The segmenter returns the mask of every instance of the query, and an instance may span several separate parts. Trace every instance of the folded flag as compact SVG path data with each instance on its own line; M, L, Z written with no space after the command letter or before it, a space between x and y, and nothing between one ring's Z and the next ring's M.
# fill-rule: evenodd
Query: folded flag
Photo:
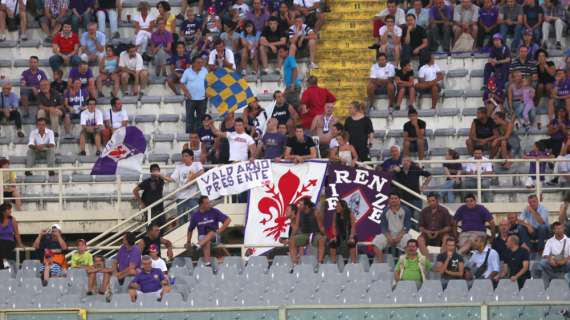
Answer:
M228 112L233 112L246 106L250 103L254 101L254 96L245 79L243 79L239 73L234 70L219 68L212 72L208 73L206 80L207 86L206 93L211 103L217 110L221 114L225 114Z
M103 151L101 155L92 168L91 175L111 175L140 174L142 165L144 157L144 153L146 149L146 140L141 130L134 126L123 127L115 131Z

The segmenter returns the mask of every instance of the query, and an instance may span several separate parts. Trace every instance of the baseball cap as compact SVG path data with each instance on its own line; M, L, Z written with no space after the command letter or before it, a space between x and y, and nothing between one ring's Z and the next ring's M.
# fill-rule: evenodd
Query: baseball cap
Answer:
M496 33L493 35L493 39L498 39L503 40L503 38L501 34L500 33Z
M151 244L149 247L149 252L158 252L158 249L156 245L155 244Z
M51 229L55 228L59 230L60 231L62 231L61 226L58 224L52 224L50 228Z

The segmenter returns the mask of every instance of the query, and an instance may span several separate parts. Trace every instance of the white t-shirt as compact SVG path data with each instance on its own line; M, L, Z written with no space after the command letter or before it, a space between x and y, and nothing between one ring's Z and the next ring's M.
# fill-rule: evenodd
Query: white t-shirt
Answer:
M29 141L28 145L38 145L51 144L55 145L55 141L54 132L50 129L46 128L44 134L45 135L40 135L38 129L36 128L31 131L29 135Z
M395 24L398 25L402 25L406 24L406 14L403 9L399 8L396 9L395 20ZM391 15L387 7L375 16L379 17L384 18L389 15Z
M398 37L401 37L402 35L402 29L396 25L395 24L394 29L393 33ZM381 37L382 36L389 31L386 25L384 25L379 29L379 33Z
M101 111L95 108L95 112L91 112L87 109L86 109L81 113L80 120L80 125L91 126L102 126L103 124L103 116Z
M167 272L168 270L167 266L165 262L162 258L159 257L157 260L152 259L152 268L160 269L163 273Z
M321 1L319 0L294 0L293 3L295 5L301 7L309 8L313 6L315 3L319 3Z
M112 111L112 109L108 109L103 115L104 121L111 121L111 124L113 129L117 129L121 127L123 121L128 121L128 115L125 109L121 109L120 111L116 112Z
M0 3L0 4L4 5L8 9L11 14L12 12L15 14L16 14L20 12L20 6L16 7L16 5L18 2L18 0L1 0ZM23 0L24 7L26 6L27 2L27 0Z
M562 254L565 258L570 256L570 239L565 236L564 235L563 239L559 240L554 237L551 238L547 240L543 253L543 257L545 256L554 255L558 255ZM563 246L564 248L564 252L562 252L562 251ZM564 242L566 242L566 245L564 246Z
M480 165L481 171L482 172L492 172L493 170L492 164L491 162L483 162L479 163L471 162L466 162L462 164L463 170L468 173L474 173L478 171ZM483 157L479 160L486 160L488 161L489 159L485 157ZM467 160L476 160L474 159L476 158L472 157Z
M339 144L336 138L337 137L333 138L332 138L329 143L329 149L331 149L339 147Z
M425 81L432 81L436 79L437 77L437 73L441 72L440 68L434 63L434 64L430 66L430 65L426 64L421 67L418 74L418 78L422 79Z
M179 187L185 185L187 182L187 178L189 174L193 173L197 173L203 169L203 165L199 162L193 162L191 165L179 164L176 167L174 171L171 175L171 178L177 183ZM189 198L194 197L197 190L197 185L195 182L193 185L186 189L179 191L176 195L177 199L185 199Z
M252 137L246 133L239 134L236 132L228 132L226 133L229 143L229 161L243 161L248 160L248 147L255 143Z
M380 67L378 63L373 64L371 68L370 74L370 78L375 79L380 79L385 80L387 79L395 76L395 68L392 64L388 62L384 67Z
M238 5L240 4L234 4L232 7L232 9L237 9L239 16L243 18L245 15L245 14L249 12L250 10L248 5L244 3L245 4Z
M236 66L233 51L225 47L225 57L227 61L231 64L233 69L236 69ZM218 67L222 67L222 66L218 64L217 57L217 51L213 49L210 53L208 61L209 66L210 65L217 65Z
M138 23L141 29L146 29L150 27L151 22L155 20L156 18L155 16L149 13L147 16L146 20L143 20L142 16L140 15L139 15L136 17L135 17L134 21Z
M127 51L123 51L120 55L119 60L119 67L125 67L130 70L140 71L144 69L144 65L142 57L139 53L136 53L136 57L130 58Z

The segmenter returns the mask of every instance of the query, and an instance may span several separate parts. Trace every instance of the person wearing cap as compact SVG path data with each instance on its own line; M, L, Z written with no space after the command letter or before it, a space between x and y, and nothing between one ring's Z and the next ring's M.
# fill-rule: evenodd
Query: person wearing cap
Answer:
M111 291L109 285L111 276L113 272L112 268L107 268L105 262L105 257L96 254L93 258L93 265L87 268L88 282L88 288L87 295L92 295L96 292L102 295L106 293L108 302L110 302ZM98 290L97 286L99 282L97 278L99 273L103 276Z
M39 268L39 272L40 272L43 284L47 284L48 278L61 277L65 277L64 270L60 264L55 260L55 254L49 249L47 249L44 254L43 263Z
M68 246L62 235L61 228L59 224L54 224L46 229L42 229L40 233L33 242L33 246L36 251L37 249L37 255L42 258L49 249L53 257L53 261L57 263L60 266L65 269L67 268L67 262L63 251L68 249Z
M152 259L150 256L146 255L142 257L142 268L128 285L129 293L132 302L136 301L138 296L147 295L154 297L158 300L162 299L163 294L170 292L169 281L160 269L152 268Z
M167 273L168 275L168 269L165 261L159 256L158 252L159 252L158 248L160 248L156 245L152 243L149 247L149 256L151 257L152 261L152 268L158 269L162 271L166 277Z
M153 245L155 246L157 250L158 256L161 256L161 245L164 245L167 249L167 256L169 259L173 259L172 243L168 240L162 237L161 238L161 233L160 226L154 223L152 223L147 227L147 231L145 235L137 244L141 250L141 252L144 256L150 254L150 246Z
M124 280L127 276L135 276L141 268L141 252L140 247L135 244L136 237L132 232L127 232L123 235L122 244L113 262L113 273L121 285L123 284Z
M516 2L516 0L506 0L505 4L500 7L499 22L500 28L500 32L505 42L509 34L513 34L513 39L511 45L511 49L516 50L520 42L522 34L523 22L523 9L521 5Z
M484 70L484 83L487 83L492 74L494 74L496 78L498 86L498 90L502 90L505 88L504 85L507 80L509 67L511 60L511 52L509 48L504 44L503 37L500 33L493 34L493 45L491 48L489 57L488 61L485 65Z
M77 251L74 252L71 257L71 268L82 268L87 269L93 265L93 258L91 252L87 251L87 247L86 240L80 238L77 242Z
M161 175L159 164L151 164L150 169L150 178L145 179L132 190L135 201L139 204L140 209L146 208L162 198L165 181L165 177ZM164 211L164 204L161 202L151 208L151 215L153 218L160 214ZM165 216L161 215L153 220L153 223L162 226L166 223ZM142 196L140 195L140 191L142 191Z

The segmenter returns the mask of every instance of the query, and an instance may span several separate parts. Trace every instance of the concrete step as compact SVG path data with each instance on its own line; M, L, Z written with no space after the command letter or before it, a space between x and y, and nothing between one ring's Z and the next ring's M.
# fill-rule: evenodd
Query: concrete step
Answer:
M324 25L322 30L327 32L329 31L338 32L342 31L361 32L370 32L371 35L373 25L370 18L366 20L352 20L336 21Z
M323 41L319 42L319 49L358 49L362 50L363 49L368 50L368 48L371 44L371 40L358 40L347 38L342 39L344 40L330 41Z
M371 40L373 39L372 34L350 31L340 31L336 32L332 31L328 31L326 32L321 32L319 36L321 41L333 40L334 41L345 39L353 39L357 40L359 39L363 40L367 39Z

